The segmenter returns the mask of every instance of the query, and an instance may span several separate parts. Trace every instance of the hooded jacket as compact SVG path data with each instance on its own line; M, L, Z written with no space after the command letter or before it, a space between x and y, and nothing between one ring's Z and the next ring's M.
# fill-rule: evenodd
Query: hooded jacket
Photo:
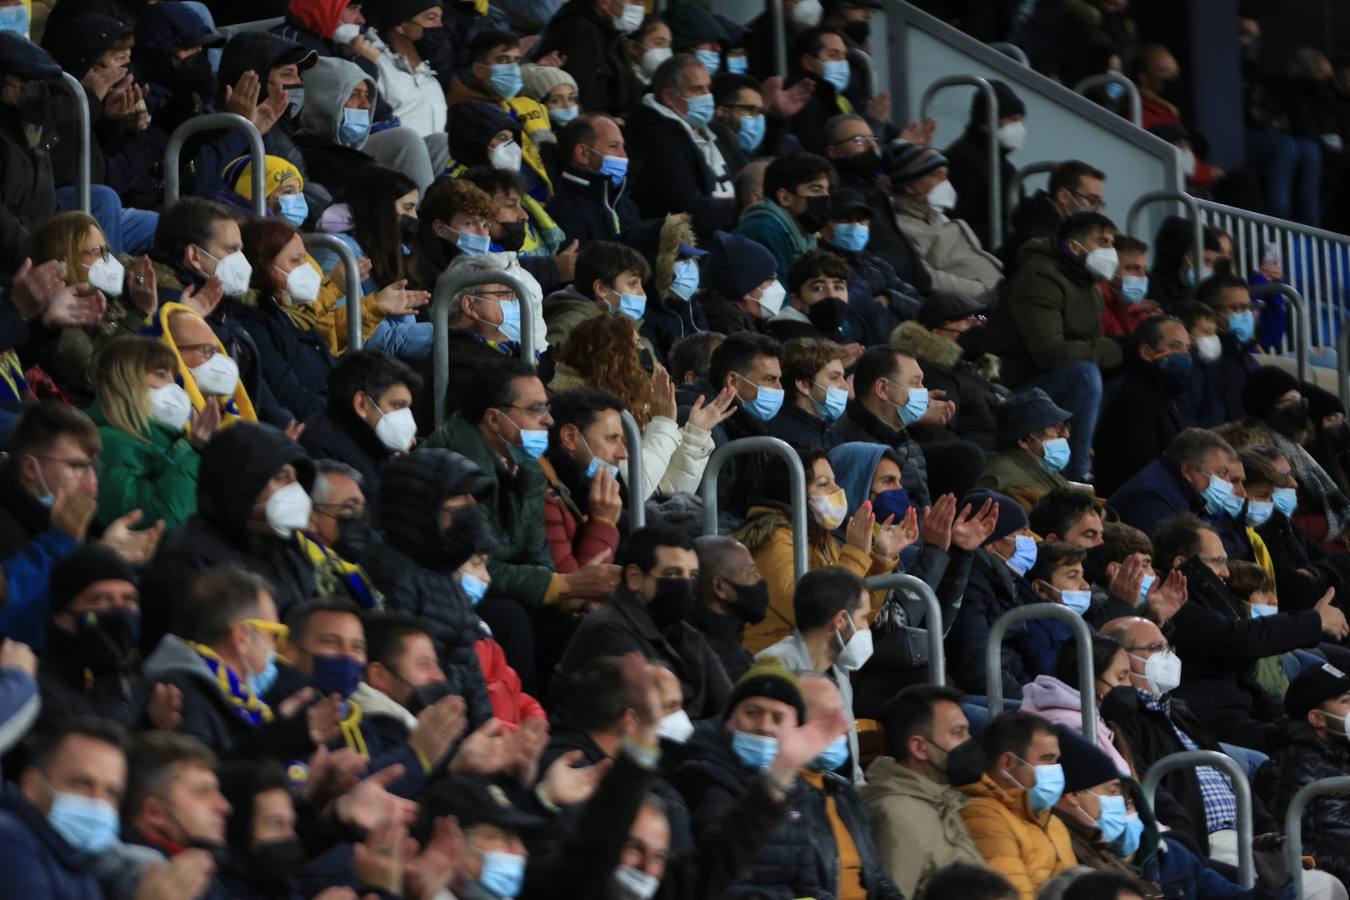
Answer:
M991 310L987 330L989 349L1002 359L1004 383L1015 387L1038 373L1061 368L1075 362L1088 361L1106 370L1118 367L1123 360L1120 343L1102 335L1101 322L1104 300L1098 286L1100 278L1079 261L1071 260L1054 241L1034 240L1019 250L1020 268L1010 281L1005 301Z
M616 31L611 22L598 15L593 0L570 0L553 16L535 51L536 58L556 50L566 57L564 68L577 82L579 100L585 112L619 116L626 116L638 102L641 92L628 55L628 36Z
M482 500L483 471L463 456L443 449L424 449L392 460L382 472L378 506L385 543L384 552L369 555L368 572L385 595L392 610L419 618L428 625L451 690L464 697L470 719L475 726L492 716L487 687L474 644L485 635L471 601L460 589L454 574L472 552L447 545L439 522L440 502L458 493L472 493ZM476 509L484 511L486 504L481 502ZM488 524L480 520L480 530Z
M674 212L687 212L692 215L695 231L709 238L714 231L729 228L736 222L736 205L729 172L710 131L695 129L672 110L658 102L654 95L646 94L635 112L627 119L626 130L630 138L628 149L633 169L631 177L634 197L644 217L658 217Z
M871 834L884 867L900 891L907 897L917 896L934 872L956 862L983 867L984 861L959 813L968 801L960 791L922 776L888 756L880 756L866 770L867 783L858 789L871 825Z
M1077 865L1067 827L1050 810L1032 811L1028 790L1020 788L1003 788L986 773L979 782L960 788L970 801L959 811L972 839L988 866L1006 877L1018 891L1020 900L1034 900L1041 886L1052 877Z
M1328 740L1322 739L1305 720L1285 721L1279 732L1269 760L1257 772L1253 785L1253 792L1282 824L1294 793L1309 783L1326 778L1343 777L1350 768L1350 746L1343 735L1332 734ZM1313 857L1318 868L1344 880L1350 877L1350 798L1342 794L1316 796L1306 806L1303 815L1303 853Z
M1062 725L1077 734L1082 734L1082 718L1079 691L1050 675L1042 674L1030 683L1023 686L1021 710L1038 715L1058 725ZM1122 777L1132 776L1132 771L1128 764L1115 748L1113 732L1099 714L1097 718L1095 741L1097 747L1112 760Z
M181 527L196 509L196 486L200 457L184 429L174 430L152 419L144 433L133 434L110 424L100 404L96 402L87 412L98 428L102 439L101 467L96 520L105 528L114 520L134 510L141 510L145 522L163 521L169 530Z
M916 321L906 321L890 334L890 346L912 353L920 363L927 389L945 391L947 400L956 402L956 413L944 428L920 429L922 437L930 441L965 439L988 451L996 450L997 424L995 408L1007 394L1006 389L996 383L1001 371L1000 359L992 354L983 354L972 360L965 359L961 345L933 332Z
M369 129L355 142L346 141L341 134L345 104L358 85L366 81L370 90L369 123L374 126L379 102L379 80L353 62L335 57L319 57L314 66L302 73L305 101L298 118L298 131L294 140L303 155L310 177L323 184L337 186L357 170L376 161L362 150L371 134Z
M769 250L774 257L778 279L785 285L791 264L809 250L816 248L816 236L803 234L793 214L773 199L765 199L743 210L733 233L754 240Z
M236 33L223 48L217 73L217 106L223 110L226 86L232 87L245 72L250 71L257 73L259 81L258 103L263 103L269 94L268 79L271 69L277 66L279 60L298 49L302 49L300 45L268 32L246 32ZM306 183L311 181L303 156L294 141L294 126L289 114L284 114L264 136L264 144L267 155L283 157L297 167Z
M51 826L43 815L30 804L16 785L7 785L0 794L0 864L4 872L6 892L13 896L55 898L63 900L102 900L104 894L93 872L98 857L76 851Z
M895 451L902 461L902 482L909 494L912 502L921 508L930 504L927 461L920 445L908 429L893 429L870 412L855 398L849 401L845 414L839 421L837 432L839 441L856 442L878 442Z
M193 372L186 366L172 337L170 318L177 313L201 318L197 312L182 303L164 300L161 295L161 301L154 315L141 330L141 334L158 339L172 350L177 361L178 377L192 402L195 412L201 412L207 400L198 387ZM228 427L238 420L257 421L258 417L248 392L246 378L256 386L258 373L255 365L247 376L243 367L257 356L249 352L242 360L231 355L218 335L213 335L217 353L229 356L240 369L239 379L230 398L217 397L216 401L220 407L222 427ZM166 287L166 279L176 285L176 272L161 263L154 263L160 288Z
M314 466L303 450L282 431L271 426L242 423L217 433L202 452L197 479L196 511L180 529L165 534L141 587L142 647L148 650L170 627L173 610L198 574L214 566L231 563L242 565L268 577L279 613L309 598L313 587L313 573L288 540L251 533L249 524L257 498L272 477L287 464L294 467L299 482L308 492L314 480Z

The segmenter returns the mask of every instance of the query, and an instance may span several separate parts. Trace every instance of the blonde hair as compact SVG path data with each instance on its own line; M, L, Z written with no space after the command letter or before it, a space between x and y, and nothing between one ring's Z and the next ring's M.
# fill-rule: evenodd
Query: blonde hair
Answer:
M103 233L94 217L82 212L64 212L51 217L33 227L29 232L25 245L24 255L30 257L34 266L53 260L61 261L66 267L66 280L71 284L83 279L79 278L80 267L83 263L84 249L83 244L91 226Z
M98 355L95 384L96 398L108 425L148 444L151 418L151 401L145 382L145 373L162 367L172 372L178 372L178 362L173 349L158 340L132 335L124 335L112 339Z

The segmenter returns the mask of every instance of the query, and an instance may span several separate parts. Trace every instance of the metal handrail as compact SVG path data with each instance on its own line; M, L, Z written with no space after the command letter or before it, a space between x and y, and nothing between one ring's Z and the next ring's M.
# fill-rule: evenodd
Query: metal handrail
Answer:
M769 14L773 23L773 44L775 71L781 78L786 79L788 72L786 25L783 0L769 0Z
M1272 283L1249 287L1249 295L1255 298L1275 294L1282 295L1294 309L1298 322L1295 337L1295 346L1298 376L1301 381L1307 382L1309 378L1308 347L1310 338L1311 321L1308 308L1301 293L1287 283Z
M1025 51L1014 43L1002 41L988 43L989 47L1015 60L1024 66L1030 68L1031 66L1029 58Z
M1318 796L1334 794L1350 794L1350 775L1319 779L1305 785L1296 792L1290 802L1285 815L1286 854L1294 884L1294 897L1303 897L1302 830L1302 815L1309 801Z
M1337 348L1337 382L1339 396L1343 404L1350 401L1350 314L1344 314L1341 319Z
M1086 77L1074 87L1074 91L1085 96L1090 89L1112 83L1118 83L1124 85L1129 99L1130 121L1138 127L1142 127L1142 98L1136 83L1120 72L1109 71L1101 74Z
M793 566L795 579L800 579L809 569L806 482L805 472L799 454L783 440L767 436L756 436L732 440L717 448L709 459L705 469L701 490L704 512L704 535L719 534L718 519L717 486L720 472L727 460L735 456L756 453L767 453L778 456L787 462L790 481L790 519L792 530Z
M188 138L203 132L218 130L234 130L243 132L248 139L252 161L251 172L254 214L261 217L266 215L265 163L266 152L261 134L253 123L242 116L232 113L214 113L194 117L185 121L172 132L166 146L164 160L164 192L166 204L175 203L180 197L180 175L179 160L182 148Z
M317 248L336 253L345 272L348 337L347 352L362 350L364 341L363 322L362 285L359 262L353 249L346 243L334 235L323 233L302 233L302 238L307 249Z
M641 431L634 417L624 408L620 413L620 417L628 452L627 468L628 493L630 500L629 519L630 529L642 528L645 524L645 501L644 472L642 456L642 440Z
M943 89L955 86L973 86L984 95L986 102L986 125L989 160L990 223L989 246L995 248L1001 246L1003 235L1003 201L999 187L1001 179L1001 157L997 133L999 116L996 94L989 80L983 77L967 75L954 75L937 79L927 87L921 97L919 119L924 120L930 119L929 110L934 96Z
M79 153L77 167L77 200L79 209L86 214L90 213L92 205L91 196L91 122L88 98L81 82L68 72L61 72L61 81L75 101L79 131Z
M1256 884L1252 844L1254 833L1252 799L1249 781L1243 767L1234 759L1218 751L1196 750L1170 754L1154 762L1143 775L1140 784L1151 808L1155 808L1155 794L1164 776L1174 770L1205 766L1223 770L1231 780L1237 803L1237 818L1239 883L1248 889ZM1298 846L1290 835L1289 846ZM1293 868L1296 872L1302 868L1300 862ZM1302 880L1295 873L1296 884Z
M1012 229L1012 218L1026 178L1032 175L1052 173L1061 165L1061 161L1042 161L1029 164L1018 169L1007 187L1006 214L1007 229L1010 233Z
M531 365L536 365L533 300L524 283L504 270L466 270L455 271L448 270L439 277L434 288L431 309L433 329L433 378L435 422L438 428L445 420L445 394L449 380L449 309L454 297L465 288L486 284L504 284L514 292L521 308L521 332L520 357Z
M1199 200L1184 192L1163 190L1149 192L1142 195L1131 205L1126 218L1126 233L1137 237L1135 229L1139 213L1145 205L1160 202L1176 202L1186 206L1192 222L1193 236L1192 262L1197 284L1203 276L1204 225L1202 220Z
M916 576L900 573L891 573L869 577L865 581L865 586L870 591L899 589L917 595L925 604L927 609L924 625L927 634L929 654L928 667L929 671L928 682L943 687L946 683L944 637L945 633L941 605L931 586Z
M1055 619L1070 626L1078 651L1078 673L1080 700L1083 723L1082 737L1097 745L1097 713L1091 630L1079 614L1063 605L1055 603L1032 603L1009 610L996 620L990 630L986 651L987 706L991 716L1003 711L1001 651L1008 629L1013 625L1024 621L1038 619Z
M866 94L868 98L874 97L878 94L875 68L871 56L859 48L848 48L846 54L848 61L862 69L865 73L867 80L867 89Z

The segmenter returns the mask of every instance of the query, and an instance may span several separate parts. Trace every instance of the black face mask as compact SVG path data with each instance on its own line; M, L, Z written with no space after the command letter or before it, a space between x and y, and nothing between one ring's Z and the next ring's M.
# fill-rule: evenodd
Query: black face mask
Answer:
M449 557L444 561L456 568L473 555L478 545L480 528L484 526L476 505L456 507L452 512L452 521L449 527L442 530L444 548Z
M946 762L944 772L952 786L958 787L975 783L981 779L985 767L986 755L980 741L971 737L946 752Z
M1301 398L1294 403L1272 410L1271 424L1280 432L1288 437L1295 437L1306 428L1309 405L1307 399Z
M975 360L987 354L988 341L985 326L977 326L968 329L957 338L956 343L963 349L962 357L967 360Z
M695 600L694 581L690 579L676 578L656 578L656 589L652 599L647 605L647 610L657 627L663 629L686 619L693 613Z
M454 692L449 682L440 681L430 683L412 688L412 695L407 705L409 712L416 716L426 708L433 705Z
M761 623L766 616L769 598L768 586L766 579L762 579L750 585L742 585L727 581L736 593L735 609L738 615L747 623L752 625Z
M419 227L419 221L416 216L408 215L400 215L399 222L401 232L406 239L414 237L417 235Z
M114 608L106 610L86 612L77 616L73 638L74 643L86 653L89 662L97 669L115 669L123 665L139 641L141 618L139 610L127 608Z
M271 884L288 884L308 859L305 849L298 839L278 841L271 841L258 844L249 850L246 856L246 865L251 878Z
M213 77L208 56L205 49L184 59L175 66L181 86L196 93L205 93L210 84Z
M805 234L814 234L819 231L828 223L831 206L831 198L827 195L800 198L806 202L806 210L796 216L799 224Z
M1107 693L1102 699L1099 705L1099 713L1104 720L1115 723L1126 723L1133 720L1137 716L1139 708L1139 698L1137 693L1131 685L1119 685Z
M334 547L342 557L351 562L356 562L367 552L372 539L373 533L368 514L364 513L358 516L338 518L338 539Z
M879 153L875 150L869 150L860 154L834 160L836 168L850 173L860 178L871 180L877 178L880 172L881 161Z
M516 222L499 223L503 233L495 241L503 250L515 252L520 250L525 240L526 224L523 220Z
M829 298L820 300L810 305L807 311L807 317L816 329L826 335L831 335L845 322L847 311L847 302L837 298Z
M1342 423L1322 429L1328 443L1335 449L1339 451L1350 449L1350 423L1342 422Z
M865 20L846 21L842 29L845 35L854 42L860 44L866 42L870 33L870 22Z

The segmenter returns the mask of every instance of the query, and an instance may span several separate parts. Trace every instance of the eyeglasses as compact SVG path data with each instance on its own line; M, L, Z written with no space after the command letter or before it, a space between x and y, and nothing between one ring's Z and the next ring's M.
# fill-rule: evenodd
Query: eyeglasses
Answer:
M1089 211L1100 211L1105 209L1107 205L1104 198L1099 195L1083 194L1073 190L1069 190L1070 194L1088 207Z
M551 412L551 404L541 404L526 406L510 404L497 409L517 409L522 410L534 415L543 415Z
M192 353L200 354L208 360L214 357L220 350L214 343L202 343L200 344L179 345L177 348L180 355Z
M880 138L874 135L855 135L835 142L833 146L838 146L844 144L851 144L856 147L875 147L881 144Z
M286 640L289 636L289 628L285 624L254 618L243 619L243 624L258 633L270 635L279 641Z
M1229 557L1225 556L1196 556L1201 562L1223 568L1226 568L1229 562Z
M99 459L72 459L44 456L38 456L37 458L62 465L66 467L79 478L83 478L91 474L97 474L99 465Z
M1167 652L1171 649L1170 645L1167 641L1164 641L1142 646L1126 648L1127 653L1133 654L1146 653L1150 655Z
M83 253L83 257L88 260L96 260L110 257L113 253L108 245L103 245L87 249Z
M483 300L489 302L498 303L515 300L516 296L514 291L507 289L502 290L490 291L481 291L470 295L476 299Z

